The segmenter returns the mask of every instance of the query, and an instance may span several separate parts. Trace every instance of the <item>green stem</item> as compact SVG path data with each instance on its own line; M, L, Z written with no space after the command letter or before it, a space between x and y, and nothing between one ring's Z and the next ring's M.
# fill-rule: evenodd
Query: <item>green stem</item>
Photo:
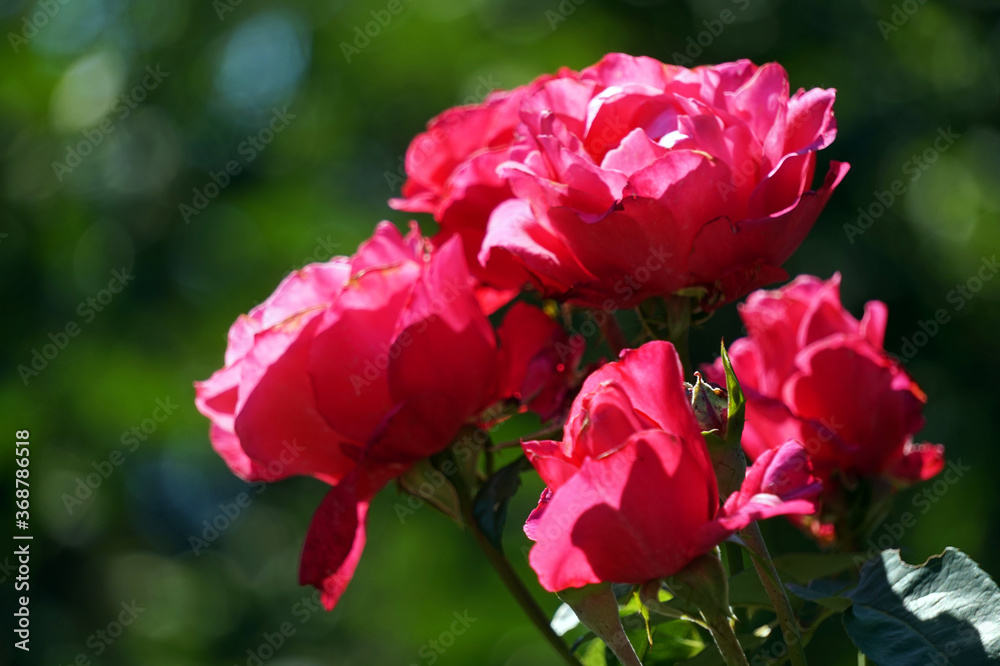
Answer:
M680 331L676 337L670 340L673 344L680 358L685 378L689 378L693 374L693 369L690 358L689 332L689 328L687 326Z
M466 519L482 551L520 607L548 642L559 655L564 663L573 666L580 666L578 660L573 656L565 642L552 630L549 620L527 588L518 576L503 553L499 551L479 529L471 512Z
M672 343L676 349L681 360L685 377L689 377L693 370L690 359L689 342L689 334L694 303L693 299L685 296L675 295L663 299L666 319L666 339Z
M866 656L859 649L858 654L858 658L857 660L858 666L868 666L868 661Z
M480 529L473 512L473 500L475 493L459 474L452 478L458 496L462 514L477 543L491 565L522 610L560 657L563 662L569 666L581 666L564 641L552 630L549 619L511 565L501 549L494 545Z
M725 551L727 556L728 572L730 579L744 570L744 566L742 548L737 544L727 540L724 544ZM745 625L748 619L748 614L744 608L735 608L734 612L736 616L738 625Z
M573 588L560 592L558 596L573 609L581 623L593 632L613 653L624 666L643 666L623 627L620 616L618 603L610 583L596 585L590 585L583 588Z
M706 618L709 629L713 638L725 661L728 666L749 666L746 656L728 620L722 616L714 618Z
M617 658L621 662L622 666L643 666L634 649L623 630L620 634L614 634L610 636L606 644Z
M801 630L774 564L769 554L757 523L753 522L738 534L751 552L754 566L765 590L774 607L793 666L807 666Z

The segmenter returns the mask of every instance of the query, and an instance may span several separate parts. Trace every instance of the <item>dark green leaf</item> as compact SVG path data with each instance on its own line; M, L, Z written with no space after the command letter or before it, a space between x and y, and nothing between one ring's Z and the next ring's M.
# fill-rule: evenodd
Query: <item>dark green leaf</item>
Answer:
M846 571L856 565L856 555L831 552L829 553L811 553L784 555L773 558L775 565L784 581L805 584L813 580L830 576Z
M678 662L684 666L726 666L726 663L716 645L709 638L706 642L706 647L702 651L692 658L686 661ZM752 654L764 643L764 639L752 635L744 634L738 634L737 637L746 654Z
M754 607L771 608L771 602L760 580L756 569L750 568L739 573L730 578L729 585L729 592L730 604L735 607Z
M653 644L644 655L643 662L646 666L665 666L692 658L705 649L705 644L701 635L694 624L683 620L674 620L657 625L652 628Z
M495 547L502 552L502 537L509 502L521 485L520 474L528 465L527 460L522 457L499 470L488 479L477 494L472 508L473 516L479 528Z
M397 479L399 487L406 492L423 500L454 520L460 525L463 525L461 506L457 491L447 476L436 469L429 460L425 459L416 463L406 472Z
M845 582L820 579L813 581L807 586L803 586L792 583L787 584L787 588L798 597L837 611L843 611L850 607L852 601L843 595L853 584Z
M577 657L583 666L607 666L608 660L606 654L607 650L605 644L599 638L595 638L588 643L581 645L577 653ZM615 663L612 656L612 663Z
M949 547L942 555L932 558L920 566L911 566L901 561L898 551L886 551L864 567L859 584L848 596L854 603L842 619L848 634L862 652L877 663L896 666L924 666L931 664L962 666L975 666L1000 661L1000 591L995 582L961 551Z

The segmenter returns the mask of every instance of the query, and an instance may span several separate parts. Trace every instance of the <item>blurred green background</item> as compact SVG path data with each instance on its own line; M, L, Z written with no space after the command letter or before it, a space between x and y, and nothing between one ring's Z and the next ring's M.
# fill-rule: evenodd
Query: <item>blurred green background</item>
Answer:
M565 64L580 69L612 50L708 64L744 57L784 63L795 87L836 87L839 139L819 158L847 160L854 166L800 251L786 264L790 273L843 274L844 302L856 313L873 297L891 305L887 348L897 355L939 308L949 316L906 365L929 396L923 439L947 444L949 457L970 468L958 483L932 491L934 502L896 542L913 563L954 544L1000 576L997 397L1000 279L968 283L1000 246L1000 3L993 0L846 0L836 3L749 0L402 0L402 11L355 53L357 32L387 7L387 1L6 0L0 3L0 135L2 139L0 277L4 286L0 396L6 445L0 460L0 492L12 498L14 431L31 430L32 652L13 656L17 664L191 664L255 664L267 634L293 629L266 663L278 666L333 664L549 664L553 658L478 554L471 538L426 507L400 522L393 488L374 502L366 554L347 594L333 613L310 611L311 590L297 585L297 561L306 526L325 489L312 479L292 479L258 491L233 477L208 445L207 422L193 409L193 382L220 367L229 324L265 297L288 271L333 253L350 254L379 219L407 220L384 204L399 191L402 153L427 120L450 105L481 98L489 88L515 86ZM853 664L854 651L834 619L810 650L813 664ZM697 359L710 360L719 338L740 335L734 307L711 318L694 344ZM537 498L539 482L531 478L511 508L508 547L523 572L521 523ZM252 500L196 557L189 542L245 491ZM133 599L143 611L110 645L98 636ZM429 647L464 612L476 620L442 655ZM812 547L783 522L770 521L774 549ZM35 376L17 371L46 346L65 343ZM10 546L0 552L5 604L13 599ZM899 178L907 190L878 217L878 197ZM108 290L115 270L135 276L118 294ZM221 190L212 184L230 161L240 170ZM933 148L940 129L960 135L943 152ZM852 232L862 206L874 219L862 235ZM80 484L119 462L89 495ZM152 420L159 401L177 405L162 423ZM895 512L914 511L910 492L899 497ZM74 338L59 336L71 322L80 327ZM982 288L958 298L956 285ZM548 611L557 603L535 587ZM718 30L724 9L735 19Z

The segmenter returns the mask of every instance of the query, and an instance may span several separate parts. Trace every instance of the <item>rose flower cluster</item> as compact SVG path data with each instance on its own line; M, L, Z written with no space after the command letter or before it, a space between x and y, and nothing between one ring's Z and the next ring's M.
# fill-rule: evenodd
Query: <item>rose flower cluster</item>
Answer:
M943 468L943 447L914 442L926 398L912 378L882 347L888 309L870 301L860 322L840 304L838 274L827 280L801 275L777 291L753 291L789 278L781 266L803 241L849 166L835 161L817 177L817 155L836 138L833 89L792 90L782 66L744 61L687 69L645 57L611 54L581 71L564 69L512 90L493 92L480 104L446 110L412 141L405 159L407 179L392 208L432 216L439 231L425 238L414 222L406 235L382 221L354 255L307 266L288 276L268 299L231 325L223 368L196 386L196 407L211 420L211 443L235 474L246 480L274 481L294 475L310 475L331 487L313 517L301 556L301 582L318 586L328 609L336 605L363 554L367 513L374 494L418 465L440 465L463 434L528 410L536 413L554 438L525 437L523 455L547 486L523 529L534 543L529 561L544 589L558 591L612 582L641 585L673 576L759 520L785 514L823 544L860 537L866 508L857 499L931 477ZM690 312L710 312L748 296L738 307L749 334L731 344L731 369L720 359L701 368L722 397L739 381L746 402L741 444L750 461L735 490L721 491L715 454L721 431L699 420L685 386L687 362L671 342L648 335L617 346L611 334L586 340L566 333L571 316L596 307L610 313L654 302L688 304L670 330L690 326ZM484 464L452 477L464 524L476 523L467 503L487 481ZM587 344L596 356L617 360L582 364Z

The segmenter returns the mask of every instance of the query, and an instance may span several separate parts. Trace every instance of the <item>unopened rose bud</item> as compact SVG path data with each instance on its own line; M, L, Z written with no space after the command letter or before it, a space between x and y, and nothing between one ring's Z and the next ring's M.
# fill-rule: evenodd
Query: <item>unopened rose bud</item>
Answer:
M720 558L717 552L709 552L693 560L682 570L666 580L666 584L675 597L686 599L693 603L710 622L716 619L724 621L732 615L728 595L728 580Z
M685 383L685 388L691 403L696 419L704 432L717 431L720 439L725 439L728 419L728 397L725 390L714 386L704 381L700 373L695 372L695 383Z
M743 481L746 469L746 461L741 442L745 412L745 399L730 362L725 346L720 347L725 372L726 388L722 389L705 382L699 373L695 373L696 380L693 385L686 384L693 411L706 439L721 496L726 497L738 490Z

